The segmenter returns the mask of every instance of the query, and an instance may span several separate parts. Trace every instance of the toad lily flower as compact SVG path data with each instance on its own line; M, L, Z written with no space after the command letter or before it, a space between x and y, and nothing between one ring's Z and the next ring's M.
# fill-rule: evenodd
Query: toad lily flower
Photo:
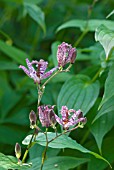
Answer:
M63 126L63 129L68 130L70 126L74 126L78 124L79 123L85 124L87 120L83 115L83 112L82 114L81 110L76 111L72 109L68 110L69 109L65 106L62 106L61 112L62 118L60 119L56 114L55 116L56 120L59 124ZM73 114L70 118L70 113L74 113Z
M57 68L58 67L56 67L45 73L45 72L47 68L48 62L45 62L45 61L41 59L39 62L35 60L34 59L31 63L27 57L26 61L28 68L28 69L25 67L21 65L18 67L20 68L31 78L35 81L33 82L40 84L42 79L48 78ZM37 68L35 71L35 68L33 66L33 64L35 64Z
M63 67L68 63L74 64L73 63L75 62L76 54L76 48L72 48L72 46L67 43L64 42L58 46L57 54L58 66L61 67L62 66Z
M53 108L54 110L54 106L46 105L48 106L41 105L43 106L39 106L38 109L39 118L41 123L43 127L47 127L47 129L50 125L51 126L54 128L56 123L55 114Z

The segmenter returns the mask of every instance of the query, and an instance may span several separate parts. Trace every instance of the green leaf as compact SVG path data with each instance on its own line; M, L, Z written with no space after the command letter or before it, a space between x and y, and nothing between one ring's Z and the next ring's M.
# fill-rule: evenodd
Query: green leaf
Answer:
M17 64L13 63L14 62L4 61L0 61L0 70L18 70L19 69Z
M87 20L71 20L63 24L57 28L56 32L59 32L60 30L72 27L80 28L81 31L84 31L86 29L89 31L95 31L96 28L102 24L106 26L108 26L106 27L112 30L114 30L114 22L110 20L102 20L96 19L93 19L89 20L88 24L87 25Z
M45 18L44 14L40 7L36 6L38 5L28 3L24 3L24 6L30 16L36 23L40 25L44 32L45 33L46 33Z
M51 47L52 54L51 55L54 65L57 66L58 65L57 58L57 50L58 46L60 43L61 42L57 41L53 43Z
M113 112L110 112L106 114L101 117L91 125L90 129L93 135L94 136L98 146L100 153L102 154L101 148L102 144L103 138L109 130L113 127L114 123L114 116Z
M24 3L37 4L41 3L43 0L32 0L34 1L28 0L23 0L24 2Z
M24 65L25 63L25 59L30 57L24 52L13 46L11 46L1 40L0 41L0 51L1 51L9 57L18 63Z
M77 110L80 109L84 112L84 116L87 113L94 104L98 96L99 92L99 82L97 81L93 83L91 83L90 77L82 75L78 75L76 76L74 78L74 76L66 81L62 87L62 88L59 94L58 99L58 110L60 110L62 106L66 105L69 109L73 109Z
M106 56L106 60L108 58L109 54L114 46L114 31L109 30L106 26L102 25L101 25L96 29L95 36L95 40L100 42L103 47L105 51Z
M103 153L110 163L111 162L113 165L114 157L114 137L107 137L109 138L105 138L105 140L103 142L103 147L102 145ZM100 159L98 160L99 159L94 159L96 158L92 156L90 157L91 161L88 162L88 169L86 170L97 170L95 169L101 170L108 169L107 167L106 169L107 165L104 161L103 163Z
M99 107L99 111L97 115L94 120L94 121L96 120L103 115L112 111L114 111L114 63L110 68L107 79L106 78L105 87L104 94L101 102Z
M0 135L1 133L0 143L8 145L8 144L13 145L18 141L20 141L25 135L28 131L27 124L29 128L29 122L28 117L29 109L27 108L23 108L22 104L24 100L24 97L19 93L13 89L13 91L10 87L7 81L2 75L0 78L0 89L2 92L0 96ZM26 125L26 129L25 127Z
M5 170L7 169L28 169L29 166L30 168L30 166L26 164L25 166L24 164L23 168L22 167L21 165L20 167L17 163L17 159L15 157L11 156L7 156L1 153L0 154L0 169Z
M81 164L85 163L86 162L90 160L83 158L79 158L67 156L57 156L55 157L49 158L45 161L44 165L43 170L54 170L52 169L61 170L68 170L72 168L75 168ZM41 158L36 158L32 160L32 163L33 167L32 165L31 170L33 170L40 169L41 163Z
M73 140L69 137L67 135L63 135L50 142L48 146L52 148L69 148L78 150L84 153L88 153L94 155L96 158L101 159L108 163L111 166L109 162L104 158L98 154L94 152L92 152L89 150L85 148L79 144L74 140ZM46 146L46 142L45 135L43 133L39 133L37 137L36 136L36 141L34 141L38 144L43 145L41 146ZM27 145L28 145L31 139L32 135L28 135L22 142L22 144ZM48 141L49 141L55 138L56 137L55 133L49 132L47 133L48 137Z

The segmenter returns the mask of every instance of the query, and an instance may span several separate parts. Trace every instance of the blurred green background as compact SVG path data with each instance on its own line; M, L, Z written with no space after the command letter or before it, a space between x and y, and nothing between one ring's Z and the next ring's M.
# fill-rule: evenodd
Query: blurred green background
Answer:
M97 49L97 45L94 38L94 31L89 31L80 41L79 39L83 32L80 26L63 29L57 32L58 27L64 23L70 20L86 20L94 19L105 20L107 15L114 9L114 0L100 0L93 4L94 1L90 0L69 0L71 1L63 0L0 0L0 152L5 154L9 154L14 155L14 147L16 142L20 143L24 139L26 135L30 133L28 113L32 110L37 111L37 90L32 80L27 77L18 67L20 64L25 65L25 58L34 59L38 60L42 58L49 62L49 69L55 66L57 62L56 57L57 46L59 43L64 41L71 44L79 49L79 55L76 62L71 70L71 74L61 75L55 78L47 85L45 93L42 99L42 104L57 104L57 98L60 90L63 84L71 75L75 75L79 73L88 74L91 78L96 72L99 67L99 56L96 56L95 60L97 60L98 64L92 66L94 70L87 72L87 68L91 70L91 63L93 63L90 58L90 52L93 57L100 52ZM94 147L95 143L93 136L90 133L89 139L85 146L90 147ZM86 131L86 127L83 132L79 130L77 134L77 141L79 142ZM71 155L76 154L81 156L80 153L74 153L70 151L66 150L66 152L59 155L70 153ZM114 19L114 14L109 19L113 21ZM102 50L100 44L98 49ZM92 46L94 46L94 50L92 52ZM113 130L109 133L113 134ZM83 144L86 141L82 141ZM77 44L77 39L79 41Z

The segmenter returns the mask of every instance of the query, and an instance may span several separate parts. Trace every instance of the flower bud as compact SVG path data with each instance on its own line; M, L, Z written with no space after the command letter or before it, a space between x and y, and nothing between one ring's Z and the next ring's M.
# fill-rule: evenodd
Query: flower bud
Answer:
M33 129L36 124L37 117L36 116L35 112L32 110L29 115L30 123L30 127Z
M73 64L75 62L76 54L76 49L75 48L71 48L73 47L69 44L64 42L58 46L57 55L58 66L60 67L64 67L67 63L69 63Z
M16 142L15 149L15 154L18 159L21 157L21 146L17 143Z
M44 106L39 106L38 108L39 118L42 125L44 127L48 128L49 126L53 126L54 125L56 120L55 119L55 115L53 110L54 108L54 106L50 106L48 105L46 106L42 105Z
M56 122L55 114L53 110L51 110L49 114L50 122L51 125L54 129Z
M74 64L76 57L77 53L75 49L74 52L72 54L70 61L71 64Z

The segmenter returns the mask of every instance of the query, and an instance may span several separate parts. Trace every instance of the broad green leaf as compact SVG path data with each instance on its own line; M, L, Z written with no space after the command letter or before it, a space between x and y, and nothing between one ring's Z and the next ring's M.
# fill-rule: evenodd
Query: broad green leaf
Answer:
M114 96L112 96L109 100L104 103L101 107L93 121L94 122L99 118L105 114L109 113L110 112L114 112Z
M76 19L78 20L71 20L65 23L58 27L56 32L58 32L63 29L73 27L80 28L81 31L84 31L86 29L89 31L95 31L96 28L102 24L106 26L108 26L106 27L112 30L114 30L114 22L110 20L105 20L93 19L89 20L88 25L87 24L87 20L80 20Z
M72 74L68 73L69 72L65 73L64 72L62 73L61 73L55 76L55 77L50 81L54 83L58 83L61 82L59 83L64 82L68 79L72 77Z
M107 79L106 78L105 87L103 98L101 102L99 107L99 111L97 115L94 120L94 121L96 120L101 116L112 111L114 111L114 63L110 68Z
M103 146L102 147L103 151L103 155L105 155L105 156L108 160L110 162L113 164L114 158L114 137L107 137L109 138L105 138L105 140L103 142ZM99 159L94 159L96 158L92 156L90 157L91 161L88 162L88 169L86 170L94 170L99 169L97 170L102 170L106 169L107 165L104 161L103 163L100 159L98 160Z
M94 136L98 146L100 153L102 153L101 149L103 138L108 131L113 127L114 123L114 116L113 112L110 112L106 114L101 117L91 125L90 129L93 135Z
M45 87L45 92L42 98L42 103L48 105L54 105L55 104L56 106L58 94L60 90L61 86L62 85L58 82L59 83L51 83L47 84L46 89ZM51 91L51 96L50 94Z
M72 168L75 168L81 164L85 163L85 162L89 161L89 159L81 158L72 157L68 156L57 156L55 157L49 158L45 161L44 165L43 170L54 170L52 169L61 170L68 170ZM41 158L36 158L32 160L32 167L29 169L34 170L39 170L41 165Z
M17 64L13 63L14 62L4 61L0 61L0 70L18 70L19 69Z
M23 0L24 3L37 4L41 3L43 0L36 0L30 1L32 0Z
M17 163L17 159L15 157L11 156L7 156L1 153L0 154L0 168L1 170L12 169L22 169L20 170L25 169L29 169L27 168L31 166L27 164L23 165L23 167L18 165Z
M110 68L107 79L106 78L105 87L103 98L100 105L101 106L107 101L114 95L114 87L113 89L114 85L114 63Z
M0 41L0 51L1 51L9 57L18 63L23 65L24 63L25 65L25 59L30 57L24 52L17 48L13 46L11 46L1 40Z
M38 5L28 3L24 3L24 6L30 16L36 23L40 25L44 32L45 34L46 30L45 21L45 17L43 12L40 7L36 6Z
M98 96L99 92L99 82L97 81L93 83L91 81L89 77L87 76L82 75L78 75L76 76L74 78L74 76L66 81L62 87L62 88L59 94L58 99L58 110L60 110L62 106L66 105L69 109L76 109L76 110L80 109L84 112L84 116L87 113L94 104Z
M3 75L1 70L0 81L0 94L1 92L0 98L0 136L1 134L0 143L3 144L9 145L7 144L13 145L18 141L22 140L22 139L28 131L29 125L28 115L30 110L27 108L23 108L22 103L24 102L24 98L21 94L14 90L12 90L10 86L7 81L9 81L6 79L5 81L5 75L4 77ZM1 91L1 89L2 90L2 94ZM26 129L25 127L26 125Z
M100 42L103 47L105 51L106 56L106 60L108 58L109 54L114 46L114 31L112 31L105 26L104 25L100 25L96 30L95 35L95 40Z
M34 146L30 148L29 155L31 161L33 159L41 156L43 152L45 147L37 144L34 145ZM61 150L59 149L52 148L48 148L47 153L46 154L48 158L53 157L58 155Z
M51 55L54 65L57 66L58 65L57 58L57 50L58 46L60 43L61 42L57 41L53 43L51 47L52 54Z
M48 146L52 148L66 148L75 149L80 151L84 153L88 153L94 155L96 158L101 159L108 163L110 166L110 163L104 158L98 154L89 150L85 148L79 144L77 142L66 135L63 135L50 142ZM46 142L45 135L43 133L39 133L37 137L36 136L36 141L34 141L38 144L43 145L41 146L46 146ZM22 142L24 145L28 145L31 139L32 135L28 135ZM48 137L48 141L49 141L55 138L56 137L55 133L49 132L47 133Z
M22 0L10 0L6 1L8 0L2 0L7 2L6 3L12 2L11 3L13 2L14 3L20 4L24 1Z

